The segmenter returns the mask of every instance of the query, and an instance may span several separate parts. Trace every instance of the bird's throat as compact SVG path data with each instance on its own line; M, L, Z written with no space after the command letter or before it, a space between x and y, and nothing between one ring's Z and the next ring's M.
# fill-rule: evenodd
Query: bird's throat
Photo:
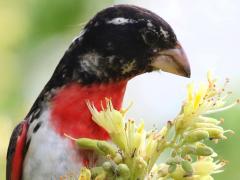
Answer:
M87 100L94 103L94 106L99 110L101 110L101 103L105 103L105 98L111 99L114 107L118 110L121 108L122 102L126 87L127 81L121 81L121 82L102 84L97 84L85 86L76 83L72 83L64 87L56 94L51 103L51 123L57 132L61 135L67 134L75 138L79 138L83 137L88 138L104 140L109 139L108 133L102 128L97 125L93 120L90 112L86 104Z

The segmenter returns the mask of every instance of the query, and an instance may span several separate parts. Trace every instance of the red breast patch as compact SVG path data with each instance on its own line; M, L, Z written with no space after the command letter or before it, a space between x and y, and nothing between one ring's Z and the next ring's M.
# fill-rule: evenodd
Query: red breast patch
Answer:
M122 82L105 84L97 84L93 85L85 86L75 83L70 84L61 89L53 99L51 105L51 121L54 128L62 135L66 134L71 136L75 138L81 138L81 137L97 139L101 140L105 140L109 139L109 135L104 129L100 127L94 122L93 123L92 117L86 104L87 100L94 103L94 106L99 110L101 110L101 103L105 103L105 98L111 99L114 107L119 110L121 107L123 98L125 91L127 81Z

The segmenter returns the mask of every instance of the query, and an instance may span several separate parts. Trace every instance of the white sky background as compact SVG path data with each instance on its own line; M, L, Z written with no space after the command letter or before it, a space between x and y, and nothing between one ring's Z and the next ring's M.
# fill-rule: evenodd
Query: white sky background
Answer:
M231 83L235 85L237 90L240 89L237 85L240 81L240 59L239 55L240 49L240 1L218 0L203 0L199 1L185 0L137 0L127 1L121 0L116 3L129 3L141 6L153 11L163 18L171 25L188 56L191 65L192 75L191 80L164 73L158 73L142 75L134 79L129 83L125 99L125 107L131 99L134 103L128 115L137 119L142 118L146 121L149 121L146 126L150 127L155 123L159 127L162 123L158 120L167 120L172 118L178 113L181 103L185 96L186 92L186 84L191 81L205 80L206 73L209 69L213 70L215 74L223 79L228 76L231 80Z

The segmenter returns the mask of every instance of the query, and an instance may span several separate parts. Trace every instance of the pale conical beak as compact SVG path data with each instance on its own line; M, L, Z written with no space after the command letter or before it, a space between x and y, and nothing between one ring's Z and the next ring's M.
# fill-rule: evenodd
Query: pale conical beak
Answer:
M163 50L159 52L157 56L153 59L152 64L151 64L154 69L156 69L171 73L189 78L191 75L190 65L188 61L188 59L183 49L180 44L181 43L177 43L177 45L172 49Z

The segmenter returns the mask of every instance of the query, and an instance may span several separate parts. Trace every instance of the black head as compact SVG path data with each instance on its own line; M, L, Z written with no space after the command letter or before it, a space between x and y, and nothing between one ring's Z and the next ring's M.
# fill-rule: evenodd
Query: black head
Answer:
M126 5L117 5L103 10L96 15L84 28L80 36L75 39L61 61L54 74L55 78L64 78L60 81L78 81L84 84L98 83L122 80L131 78L139 74L156 70L161 70L188 77L190 76L190 68L186 57L171 27L163 19L152 12L145 9L134 6Z
M156 70L161 70L183 76L190 77L190 67L185 54L172 29L163 19L152 12L145 9L129 5L118 5L103 10L96 15L84 28L79 36L72 43L64 55L56 69L52 77L43 90L34 104L27 117L34 113L33 119L40 115L39 106L44 101L46 101L54 95L56 89L65 85L71 82L77 82L81 84L106 83L127 80L135 76L146 72L150 72Z

